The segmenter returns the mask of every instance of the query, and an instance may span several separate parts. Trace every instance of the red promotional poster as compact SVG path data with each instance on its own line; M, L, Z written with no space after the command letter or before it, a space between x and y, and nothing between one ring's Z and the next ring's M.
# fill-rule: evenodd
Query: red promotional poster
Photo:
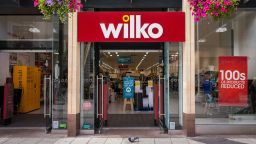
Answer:
M222 56L220 57L219 58L219 63L218 82L218 86L219 92L218 101L220 106L247 106L248 92L248 74L247 57L239 56Z
M184 12L79 12L78 15L78 41L81 42L185 42L185 16Z

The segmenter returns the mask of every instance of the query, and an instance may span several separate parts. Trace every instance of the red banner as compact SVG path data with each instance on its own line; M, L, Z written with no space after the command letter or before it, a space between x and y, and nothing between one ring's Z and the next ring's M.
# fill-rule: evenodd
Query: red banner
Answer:
M185 42L185 12L79 12L78 15L78 41L81 42Z
M235 56L223 56L219 57L219 63L218 84L219 94L218 98L219 104L221 106L247 106L248 92L248 72L247 61L247 57Z

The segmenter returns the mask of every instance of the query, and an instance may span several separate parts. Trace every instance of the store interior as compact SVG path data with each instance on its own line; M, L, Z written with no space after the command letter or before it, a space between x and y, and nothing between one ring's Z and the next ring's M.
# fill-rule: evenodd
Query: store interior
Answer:
M1 127L7 127L5 126L14 127L26 127L24 126L33 127L42 127L45 125L43 112L44 113L44 76L49 76L52 72L52 53L44 52L14 52L4 52L0 53L1 69L0 85L1 89ZM11 84L8 88L8 81L9 79Z
M256 16L254 11L247 11L239 10L232 19L229 19L221 21L215 21L209 18L202 20L198 23L196 50L196 89L195 87L196 95L196 124L255 124L256 115L255 114L256 105L255 96L255 92L253 95L252 82L256 80L256 73L255 66L256 62L255 39L255 29L256 21L255 23ZM246 56L248 59L248 96L247 94L248 101L247 106L220 106L218 102L218 75L219 63L218 58L221 56ZM211 80L212 86L212 90L211 95L213 101L207 103L207 99L205 95L204 83L207 79Z
M122 123L127 123L126 126L132 126L133 124L127 121L134 121L131 119L137 119L137 124L134 123L134 125L143 126L143 120L149 121L148 123L144 121L144 126L154 126L154 101L153 103L154 85L158 79L159 75L162 75L163 68L162 59L162 54L163 54L161 50L100 50L100 62L99 66L100 70L99 72L108 78L109 92L108 119L108 126L115 126L122 125ZM132 100L132 103L126 102L125 95L126 91L125 84L125 78L131 78L133 83L132 98L127 100ZM126 121L118 121L115 119L125 119Z

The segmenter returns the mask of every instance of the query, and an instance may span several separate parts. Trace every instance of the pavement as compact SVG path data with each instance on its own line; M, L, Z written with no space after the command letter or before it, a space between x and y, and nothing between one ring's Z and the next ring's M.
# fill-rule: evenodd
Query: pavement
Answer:
M107 135L103 134L89 135L80 135L76 137L68 137L63 133L57 133L45 134L43 130L4 130L0 129L0 144L132 144L128 140L127 135ZM186 137L183 135L170 135L170 134L163 137L150 137L141 135L138 142L133 143L135 144L256 144L256 135L203 135L195 137Z

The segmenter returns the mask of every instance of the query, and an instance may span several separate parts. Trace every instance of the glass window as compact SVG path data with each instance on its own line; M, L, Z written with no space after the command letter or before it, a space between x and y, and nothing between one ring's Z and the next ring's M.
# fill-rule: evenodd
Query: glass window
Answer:
M175 129L181 129L182 123L182 91L181 87L182 83L181 77L182 79L182 48L180 43L172 43L170 44L169 55L169 79L169 85L170 95L169 93L170 99L170 112L169 110L170 114L169 116L170 118L170 122L175 122ZM171 129L171 124L170 127Z
M256 104L255 98L256 98L256 41L255 42L256 34L256 15L255 10L239 10L233 18L222 21L215 21L211 19L202 19L197 25L197 35L196 58L196 124L256 124L255 116ZM219 58L224 56L231 56L225 61L229 61L229 64L224 64L228 69L232 69L232 65L237 68L236 64L231 64L231 59L237 56L245 56L247 60L248 74L248 82L244 81L245 85L244 89L245 93L241 94L242 90L233 95L227 94L235 89L219 87L223 82L221 76L222 72L218 69L222 66L223 59ZM231 70L232 75L228 73L225 77L229 77L233 80L232 83L240 81L235 79L236 75L236 70ZM240 102L242 98L246 99L244 101L245 105L234 104L236 96L240 96ZM223 104L223 97L227 97L230 99L226 99L227 103ZM241 61L237 61L238 66ZM247 71L245 67L243 71ZM248 85L248 88L245 86Z
M95 78L94 69L94 51L93 44L91 43L82 43L81 46L81 114L81 119L80 121L81 129L86 130L94 130L94 84L94 76Z
M54 28L53 29L52 21L45 21L42 16L0 16L1 20L0 21L0 49L2 50L6 50L10 49L15 50L25 50L23 49L32 50L51 50L52 48L53 32L58 34L58 29Z
M60 24L57 18L58 17L54 17L53 24L53 38L52 59L53 57L52 64L52 68L53 90L53 110L52 108L53 114L53 128L56 129L67 129L67 101L68 79L68 47L67 49L68 43L68 28L67 24Z

